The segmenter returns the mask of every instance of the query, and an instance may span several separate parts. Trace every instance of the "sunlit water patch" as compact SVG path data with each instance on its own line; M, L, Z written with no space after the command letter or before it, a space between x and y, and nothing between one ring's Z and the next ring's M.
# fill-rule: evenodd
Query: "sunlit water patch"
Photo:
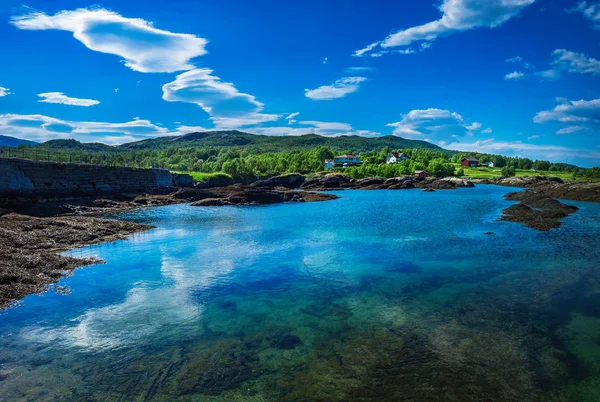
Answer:
M493 186L453 191L344 191L336 201L259 207L225 207L203 208L179 205L132 211L118 218L156 225L155 230L131 236L129 240L83 248L69 253L75 256L97 255L107 263L81 269L59 283L72 291L68 296L50 292L25 298L20 306L0 313L0 400L190 400L224 401L381 400L524 400L565 401L598 400L600 386L600 204L575 203L581 211L565 219L563 227L550 232L538 232L518 224L497 221L502 209L512 203L501 197L511 189Z

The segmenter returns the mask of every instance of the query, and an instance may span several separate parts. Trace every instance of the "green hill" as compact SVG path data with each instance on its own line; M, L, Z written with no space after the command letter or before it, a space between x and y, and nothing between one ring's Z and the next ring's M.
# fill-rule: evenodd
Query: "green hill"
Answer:
M134 142L121 145L117 149L130 150L152 150L172 148L208 148L231 147L242 147L253 148L262 152L275 152L295 150L303 150L323 146L341 150L350 150L354 152L363 152L381 149L386 146L393 149L419 148L436 150L441 148L433 144L423 141L409 140L394 136L387 136L371 138L356 136L325 137L313 134L298 136L271 136L250 134L234 130L232 131L217 131L197 132L175 137L162 137Z
M100 152L113 152L118 151L116 147L111 146L101 143L82 143L76 140L72 139L60 139L56 140L52 140L48 141L38 144L39 148L59 150L70 151Z

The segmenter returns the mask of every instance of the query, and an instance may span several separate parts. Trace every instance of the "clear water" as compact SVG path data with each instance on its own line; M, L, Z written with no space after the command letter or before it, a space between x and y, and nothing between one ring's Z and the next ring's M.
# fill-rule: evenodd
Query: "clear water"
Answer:
M130 240L76 249L71 255L102 257L107 263L84 268L59 282L72 290L67 296L51 291L25 298L20 306L0 313L0 400L251 401L443 400L448 401L490 400L595 401L600 399L600 204L574 203L582 209L566 219L562 228L544 234L514 223L495 221L510 202L501 197L511 189L482 185L474 189L428 193L418 191L341 191L339 201L255 207L202 208L179 205L140 210L124 214L119 218L156 225L155 230L131 236Z

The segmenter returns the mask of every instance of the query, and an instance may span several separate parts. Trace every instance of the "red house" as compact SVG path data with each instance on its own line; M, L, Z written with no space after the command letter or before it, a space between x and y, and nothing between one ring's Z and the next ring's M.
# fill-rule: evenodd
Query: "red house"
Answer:
M425 178L429 177L429 173L426 171L420 170L416 170L414 173L415 177L424 178Z
M466 167L475 167L479 166L479 160L475 158L469 158L463 157L461 161L461 166Z

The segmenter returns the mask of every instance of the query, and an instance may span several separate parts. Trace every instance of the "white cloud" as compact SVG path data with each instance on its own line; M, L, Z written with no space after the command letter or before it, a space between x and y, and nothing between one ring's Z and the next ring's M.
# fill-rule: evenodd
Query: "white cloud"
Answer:
M75 121L68 121L42 115L0 114L0 131L11 136L38 141L44 141L61 138L75 138L82 141L99 141L111 144L117 144L144 138L169 134L169 130L154 124L148 120L136 119L128 122L120 123Z
M553 122L564 123L577 123L600 124L600 99L594 99L589 101L583 100L575 101L571 101L558 105L551 110L541 111L534 118L534 122L539 123L549 123Z
M0 85L0 97L3 97L11 94L9 88L1 87Z
M491 128L487 128L483 130L480 132L484 134L488 134L492 133L493 130Z
M516 56L511 58L506 59L506 62L513 63L521 63L523 62L523 58L520 56Z
M298 121L294 119L301 113L297 112L294 112L296 113L292 113L285 117L288 122L290 125L294 124Z
M508 74L503 78L506 80L517 80L521 79L526 76L525 75L524 73L519 71L515 71Z
M213 71L205 68L188 71L178 75L174 81L163 85L163 99L170 102L184 102L197 104L208 114L217 128L231 128L242 127L277 120L281 116L274 114L263 114L264 105L253 96L239 91L232 83L222 81L219 77L213 75Z
M337 80L332 84L319 87L315 89L305 89L305 96L313 100L331 100L344 97L348 94L356 92L359 88L360 84L366 81L366 77L347 77Z
M555 133L559 135L570 134L578 132L592 130L598 131L600 128L600 98L588 101L584 100L574 101L566 101L550 110L540 111L533 119L535 123L545 123L562 124L567 126L560 129Z
M173 72L193 69L190 59L206 54L205 46L208 40L188 34L173 33L155 28L150 22L137 18L126 18L114 12L104 9L89 9L81 8L73 11L62 11L54 15L49 15L36 11L11 18L11 23L20 29L31 30L62 30L72 32L74 37L91 50L120 56L124 58L125 65L133 70L141 72Z
M328 62L328 57L325 57L322 63L325 64L329 63Z
M438 8L442 14L440 19L417 26L395 32L382 41L373 43L366 47L355 52L354 55L360 57L369 54L378 48L384 50L395 47L406 47L416 42L430 42L440 37L449 35L453 33L468 30L484 27L494 28L503 24L515 16L519 15L521 11L535 2L535 0L444 0Z
M466 127L469 131L474 131L479 130L482 126L482 124L478 122L475 122L470 125Z
M41 93L37 95L42 98L39 102L48 103L52 103L68 105L77 106L87 107L96 105L100 103L99 101L91 99L83 99L70 97L65 95L61 92L50 92L46 93Z
M534 74L542 79L542 80L547 81L555 80L561 77L562 75L559 70L553 69L547 69L549 70L539 71Z
M600 61L591 57L590 57L583 53L578 53L566 50L567 49L555 49L552 54L555 59L551 62L557 69L570 72L572 73L598 75L600 74Z
M590 20L594 23L596 28L600 27L600 2L596 2L596 3L584 1L580 1L576 8L567 11L570 12L580 12L586 18Z
M526 139L528 140L539 139L543 136L539 135L531 135L533 136L530 136Z
M434 140L445 140L454 136L468 136L473 135L473 130L478 130L482 125L477 122L468 124L460 114L447 110L432 108L421 110L413 110L408 113L403 115L401 120L397 122L387 124L387 126L394 128L393 134L401 137L421 139L430 138Z
M487 153L503 154L509 156L528 157L534 159L540 159L564 162L567 158L570 162L579 163L589 166L596 163L600 158L600 151L593 151L553 145L541 145L524 143L519 141L514 142L500 141L495 141L491 139L481 141L477 141L472 143L464 143L456 142L439 144L445 148L460 151L473 151Z
M355 130L350 124L341 122L304 121L300 121L298 124L305 127L297 127L293 128L288 126L278 127L251 127L246 130L249 132L259 134L277 136L295 136L313 134L332 137L339 136L358 136L373 137L381 135L381 133L367 130Z
M580 74L600 75L600 61L583 53L579 53L563 49L555 49L552 53L552 60L548 69L534 72L533 74L545 81L555 80L561 77L564 72ZM526 68L533 69L534 67L528 63L521 61ZM507 75L505 79L510 79L509 76L518 72ZM515 78L523 78L523 76L515 76ZM517 59L514 58L506 61Z
M582 126L568 126L570 127L566 127L557 131L556 134L560 135L571 134L579 131L586 130L586 127Z

